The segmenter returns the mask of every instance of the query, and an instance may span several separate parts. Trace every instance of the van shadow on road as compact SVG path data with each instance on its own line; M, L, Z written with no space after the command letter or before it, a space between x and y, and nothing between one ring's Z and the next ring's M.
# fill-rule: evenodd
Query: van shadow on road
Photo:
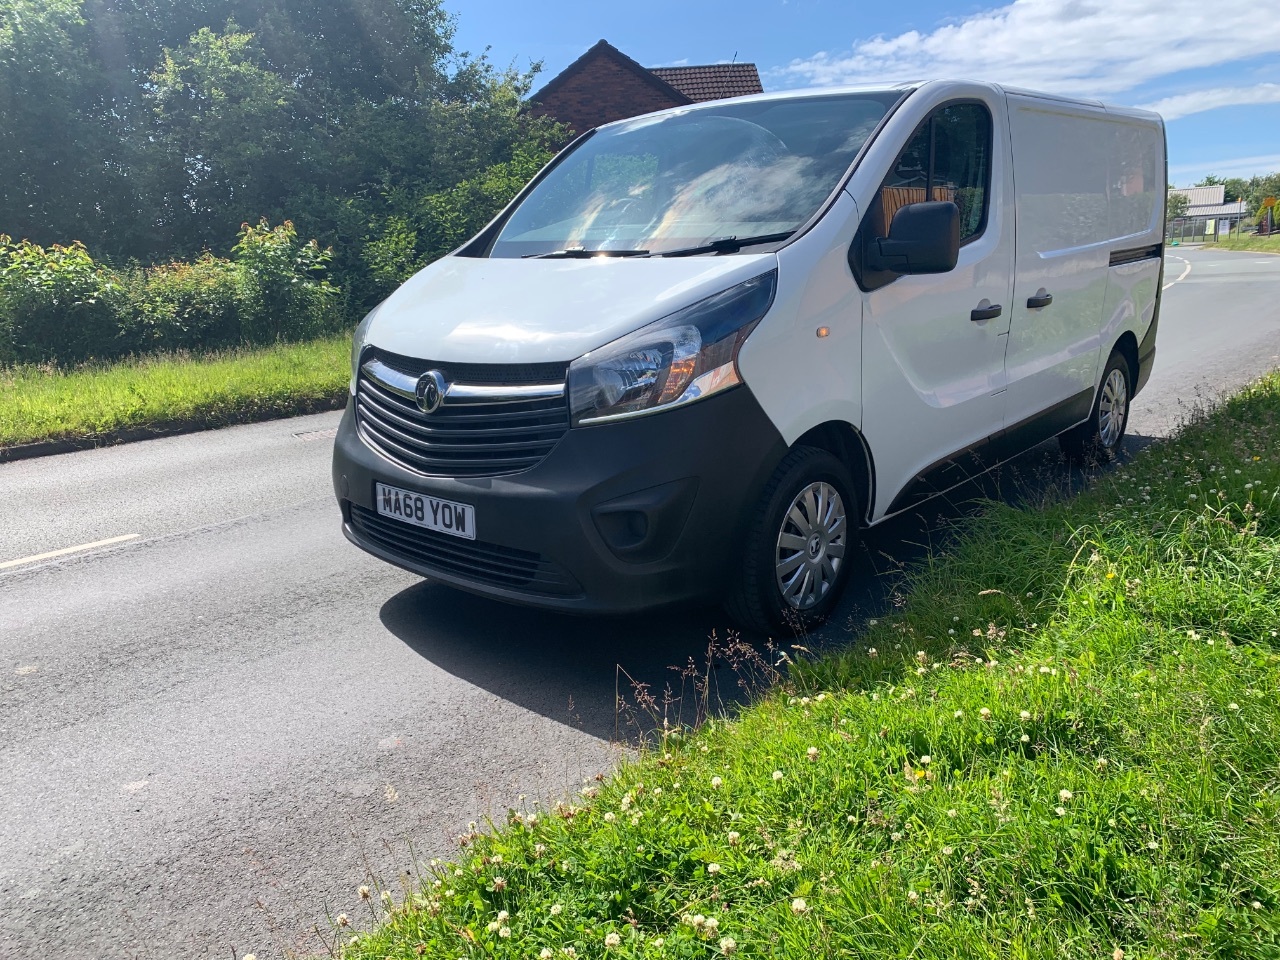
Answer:
M418 654L449 673L519 706L603 739L633 739L639 729L652 729L653 718L616 708L617 696L633 701L633 681L646 684L659 698L666 687L683 700L669 712L672 721L695 719L698 696L682 672L691 663L705 674L710 637L723 641L734 631L726 615L717 607L688 608L623 618L579 617L522 608L482 598L426 581L401 591L384 604L379 614L385 627ZM987 499L1032 506L1055 494L1077 492L1089 482L1087 473L1064 466L1055 443L1044 444L983 478L865 532L850 586L835 616L821 631L800 640L793 636L772 638L780 647L801 642L810 650L853 642L867 619L888 611L904 570L944 543L959 520L976 512ZM712 709L745 697L738 675L722 658L715 658L710 684ZM1151 437L1131 436L1125 440L1125 459L1151 442ZM768 656L769 637L743 637Z

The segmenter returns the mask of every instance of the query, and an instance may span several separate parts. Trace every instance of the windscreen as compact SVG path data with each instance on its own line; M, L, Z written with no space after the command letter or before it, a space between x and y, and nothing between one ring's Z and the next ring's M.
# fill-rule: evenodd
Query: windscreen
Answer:
M657 255L729 237L746 238L787 234L805 223L837 186L861 147L900 95L893 91L726 104L636 119L602 128L553 168L512 213L495 240L489 256L503 258L526 257L568 250L643 251Z

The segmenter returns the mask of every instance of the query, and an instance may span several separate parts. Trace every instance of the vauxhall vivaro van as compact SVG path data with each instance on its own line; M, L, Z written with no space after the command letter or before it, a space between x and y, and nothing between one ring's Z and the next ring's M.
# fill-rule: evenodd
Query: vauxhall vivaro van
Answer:
M440 582L508 601L579 612L624 612L695 598L722 597L739 622L765 629L829 614L845 581L858 529L909 508L1056 434L1073 459L1109 460L1122 442L1131 399L1151 374L1161 283L1166 170L1163 125L1156 114L970 82L935 81L916 85L764 95L683 107L599 127L565 148L474 240L418 273L364 319L354 336L350 401L336 441L333 474L346 536L369 553Z

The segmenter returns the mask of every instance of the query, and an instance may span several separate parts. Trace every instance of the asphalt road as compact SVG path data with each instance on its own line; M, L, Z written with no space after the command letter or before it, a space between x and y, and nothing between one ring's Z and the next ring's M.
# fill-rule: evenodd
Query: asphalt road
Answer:
M359 915L356 888L374 876L390 884L416 860L447 853L467 822L500 815L522 795L552 800L616 761L628 728L613 706L632 678L681 690L677 666L704 659L708 635L728 626L717 610L698 610L624 621L573 619L508 607L435 586L369 558L342 538L329 485L330 438L336 413L0 465L0 898L0 958L277 957L324 951L325 912ZM1169 256L1156 370L1131 419L1131 449L1167 432L1194 406L1280 364L1280 258L1177 247ZM870 535L859 580L823 639L831 643L883 606L899 563L908 562L966 506L957 495L924 514L895 521ZM1079 484L1047 444L1004 470L981 493L1014 496L1047 484ZM69 547L116 541L31 563L5 564ZM732 697L736 678L721 666L714 679Z

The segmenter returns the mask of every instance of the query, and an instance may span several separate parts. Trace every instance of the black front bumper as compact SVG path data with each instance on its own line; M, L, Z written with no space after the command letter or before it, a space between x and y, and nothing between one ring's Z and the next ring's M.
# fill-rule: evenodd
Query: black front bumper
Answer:
M722 595L739 556L746 526L764 484L786 452L785 443L746 386L687 406L631 420L569 430L542 463L522 473L500 477L441 478L421 476L375 453L359 437L352 404L348 404L334 447L333 476L347 538L370 554L435 580L500 600L583 613L622 613ZM475 541L426 530L377 514L373 491L377 481L426 495L475 507Z

